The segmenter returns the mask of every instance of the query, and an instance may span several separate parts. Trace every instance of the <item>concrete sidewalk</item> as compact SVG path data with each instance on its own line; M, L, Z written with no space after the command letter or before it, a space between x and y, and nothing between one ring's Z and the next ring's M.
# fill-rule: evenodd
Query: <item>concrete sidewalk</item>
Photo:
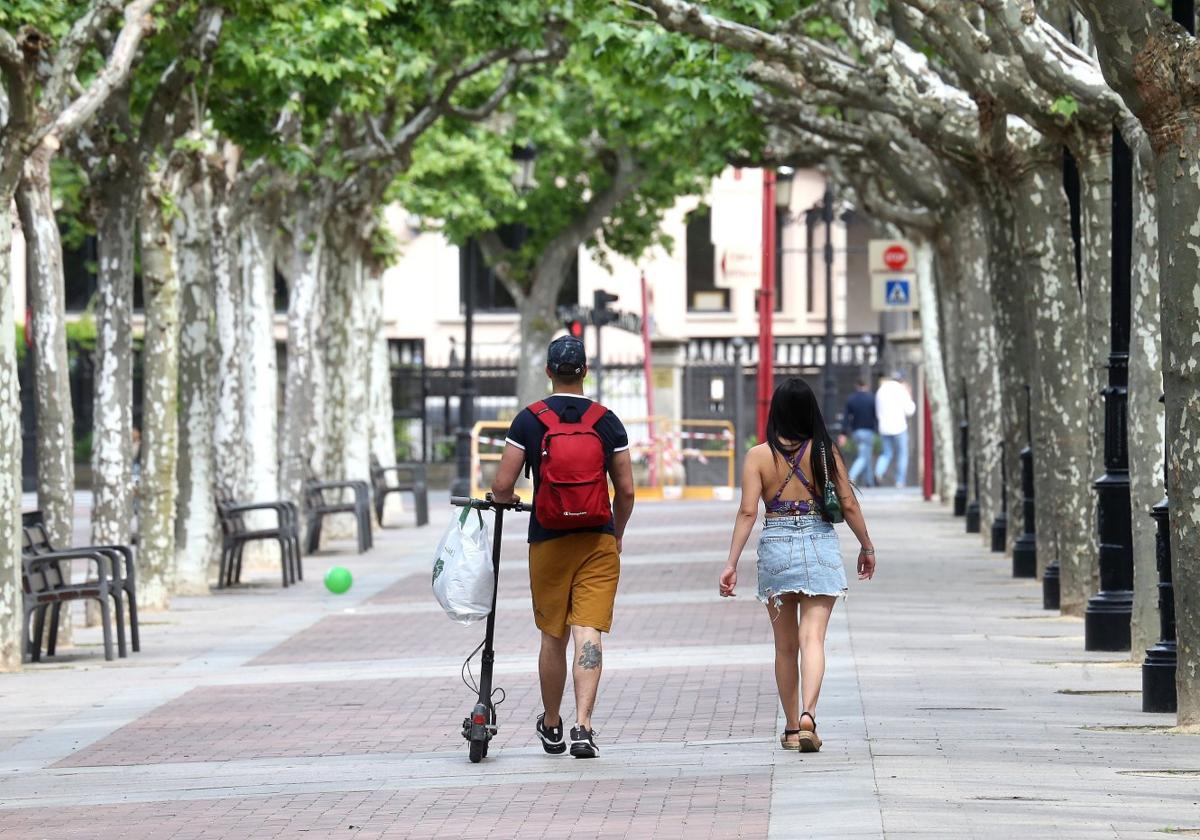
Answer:
M445 619L429 594L429 562L444 519L438 502L431 528L378 531L375 550L361 557L348 552L306 558L307 582L284 591L271 571L245 590L177 600L171 612L144 618L143 654L105 664L94 629L76 630L78 647L51 663L0 678L0 832L4 838L577 837L1161 837L1166 829L1200 831L1200 740L1168 732L1170 718L1140 713L1139 672L1121 657L1084 654L1081 622L1043 614L1036 584L1010 579L1006 561L983 550L946 511L906 493L869 490L864 502L879 552L879 576L868 585L853 583L830 628L828 674L818 715L825 748L815 756L781 752L768 617L754 600L753 545L744 556L737 600L715 597L734 507L728 503L659 503L640 506L626 542L619 602L595 719L602 756L594 762L545 755L535 741L537 635L530 619L520 517L510 517L499 595L497 682L508 695L499 710L500 734L483 765L470 765L458 728L473 699L458 676L464 658L482 637L482 626L462 628ZM326 594L319 577L335 562L353 570L356 585L345 597ZM843 533L847 559L854 541Z

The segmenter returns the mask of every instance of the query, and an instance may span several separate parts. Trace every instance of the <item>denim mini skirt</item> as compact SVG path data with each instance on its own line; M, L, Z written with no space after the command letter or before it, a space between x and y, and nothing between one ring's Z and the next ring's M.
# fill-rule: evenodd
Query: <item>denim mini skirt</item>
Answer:
M846 594L847 582L839 540L832 525L818 514L766 518L758 546L757 576L759 601L781 607L780 594L824 595L835 596Z

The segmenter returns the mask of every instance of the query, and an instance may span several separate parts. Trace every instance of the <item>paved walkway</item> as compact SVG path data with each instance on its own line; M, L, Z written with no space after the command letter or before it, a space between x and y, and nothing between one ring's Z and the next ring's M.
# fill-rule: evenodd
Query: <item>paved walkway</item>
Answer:
M52 663L0 678L0 832L3 838L486 838L1162 837L1165 830L1200 834L1200 739L1169 733L1170 718L1140 713L1139 671L1118 656L1083 653L1081 622L1042 613L1037 585L1010 579L1005 561L988 553L945 511L905 493L879 491L864 498L879 552L880 575L836 610L829 641L829 670L819 713L825 749L815 756L781 752L769 625L754 593L753 551L747 551L738 600L719 600L715 585L734 512L729 503L659 503L640 506L626 544L615 631L606 643L605 674L595 719L603 756L592 762L543 755L531 732L537 710L536 637L530 618L519 523L505 541L497 640L501 732L484 764L469 765L458 727L473 698L460 681L461 662L482 636L482 627L461 628L445 619L428 593L428 566L443 514L430 529L392 528L378 533L375 550L361 558L348 551L305 559L309 581L285 592L267 570L252 587L202 598L179 598L170 613L144 617L143 654L104 664L95 629L76 630L77 647ZM335 561L355 572L355 587L340 598L324 592L319 576Z

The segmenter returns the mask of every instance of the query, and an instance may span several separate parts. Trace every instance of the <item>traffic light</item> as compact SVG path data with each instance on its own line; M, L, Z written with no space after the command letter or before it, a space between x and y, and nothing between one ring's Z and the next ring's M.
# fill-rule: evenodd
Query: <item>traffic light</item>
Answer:
M609 304L618 300L618 296L601 289L594 290L593 315L594 323L598 326L603 326L617 320L619 314L609 308Z
M569 335L578 339L583 340L584 330L584 322L577 318L569 318L564 320L563 324Z

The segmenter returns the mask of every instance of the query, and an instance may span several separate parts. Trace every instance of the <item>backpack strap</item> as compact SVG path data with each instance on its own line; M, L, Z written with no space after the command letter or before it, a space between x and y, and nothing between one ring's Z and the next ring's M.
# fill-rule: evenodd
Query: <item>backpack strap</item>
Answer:
M580 419L580 424L593 428L608 412L607 408L598 403L594 402L585 412Z
M561 419L558 414L554 411L543 401L539 401L528 406L528 410L533 414L535 418L547 428L547 433L557 430L559 426L563 425Z

